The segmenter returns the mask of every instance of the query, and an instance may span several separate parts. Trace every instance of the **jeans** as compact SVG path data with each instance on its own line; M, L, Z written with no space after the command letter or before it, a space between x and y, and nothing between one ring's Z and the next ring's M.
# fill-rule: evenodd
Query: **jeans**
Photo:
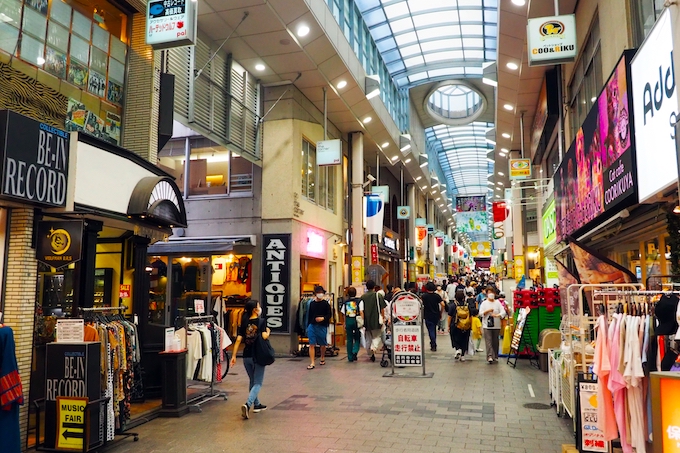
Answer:
M431 348L436 348L437 344L437 326L438 322L425 319L425 323L429 334Z
M357 326L356 318L346 317L346 326L347 348L348 360L352 361L357 355L359 351L361 343L361 332Z
M246 404L250 407L261 405L258 396L262 386L264 377L265 367L256 363L252 357L244 357L243 361L245 368L250 380L249 387L250 392Z

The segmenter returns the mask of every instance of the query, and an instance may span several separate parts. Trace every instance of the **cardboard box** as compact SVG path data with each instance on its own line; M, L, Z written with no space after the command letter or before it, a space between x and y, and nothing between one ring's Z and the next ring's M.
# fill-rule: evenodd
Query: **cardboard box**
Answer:
M577 449L574 444L562 444L562 453L579 453Z

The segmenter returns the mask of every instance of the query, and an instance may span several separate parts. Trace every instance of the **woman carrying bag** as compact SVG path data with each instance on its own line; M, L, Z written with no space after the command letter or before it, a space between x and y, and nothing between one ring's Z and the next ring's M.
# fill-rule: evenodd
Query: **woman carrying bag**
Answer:
M245 346L243 352L243 363L249 377L249 395L246 403L241 406L241 411L243 419L249 419L251 409L256 413L268 408L259 401L258 396L263 383L265 366L273 362L273 351L268 341L270 330L266 325L266 321L260 317L262 310L258 301L254 300L248 300L245 305L245 310L238 330L238 334L233 351L233 355L230 364L231 368L235 366L237 353L242 340ZM271 353L271 357L266 356Z
M450 304L448 314L449 329L455 360L466 361L465 356L469 349L469 344L472 327L472 321L476 314L475 300L471 298L467 300L463 291L459 290L455 294L455 301Z

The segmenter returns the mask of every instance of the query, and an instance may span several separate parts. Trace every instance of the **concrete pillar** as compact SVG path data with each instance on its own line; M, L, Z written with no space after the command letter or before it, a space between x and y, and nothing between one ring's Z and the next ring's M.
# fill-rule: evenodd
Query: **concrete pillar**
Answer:
M364 175L363 166L364 162L363 143L363 133L356 132L351 134L351 142L352 190L352 234L351 253L352 257L363 257L365 253L364 248L363 207L363 194L364 190L362 186L364 179Z
M515 269L521 269L516 271L516 275L518 276L526 273L526 259L524 255L524 250L525 246L524 241L524 218L521 204L522 190L520 189L512 189L512 202L511 206L512 214L512 235L512 248L515 261Z
M5 293L3 322L13 330L18 366L21 379L25 403L20 408L20 424L22 447L25 451L28 422L29 396L35 312L37 271L37 262L35 258L35 250L31 247L32 241L34 213L33 208L19 208L11 210L8 233L9 237L6 265Z

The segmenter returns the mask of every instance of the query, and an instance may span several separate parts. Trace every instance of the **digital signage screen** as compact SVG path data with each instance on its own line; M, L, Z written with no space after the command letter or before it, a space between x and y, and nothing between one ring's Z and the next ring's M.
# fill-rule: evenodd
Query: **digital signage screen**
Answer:
M617 64L578 132L555 175L556 229L557 239L561 240L591 224L605 214L611 214L636 201L636 173L634 169L634 143L631 135L632 113L629 91L630 82L629 65L633 52L626 51Z

